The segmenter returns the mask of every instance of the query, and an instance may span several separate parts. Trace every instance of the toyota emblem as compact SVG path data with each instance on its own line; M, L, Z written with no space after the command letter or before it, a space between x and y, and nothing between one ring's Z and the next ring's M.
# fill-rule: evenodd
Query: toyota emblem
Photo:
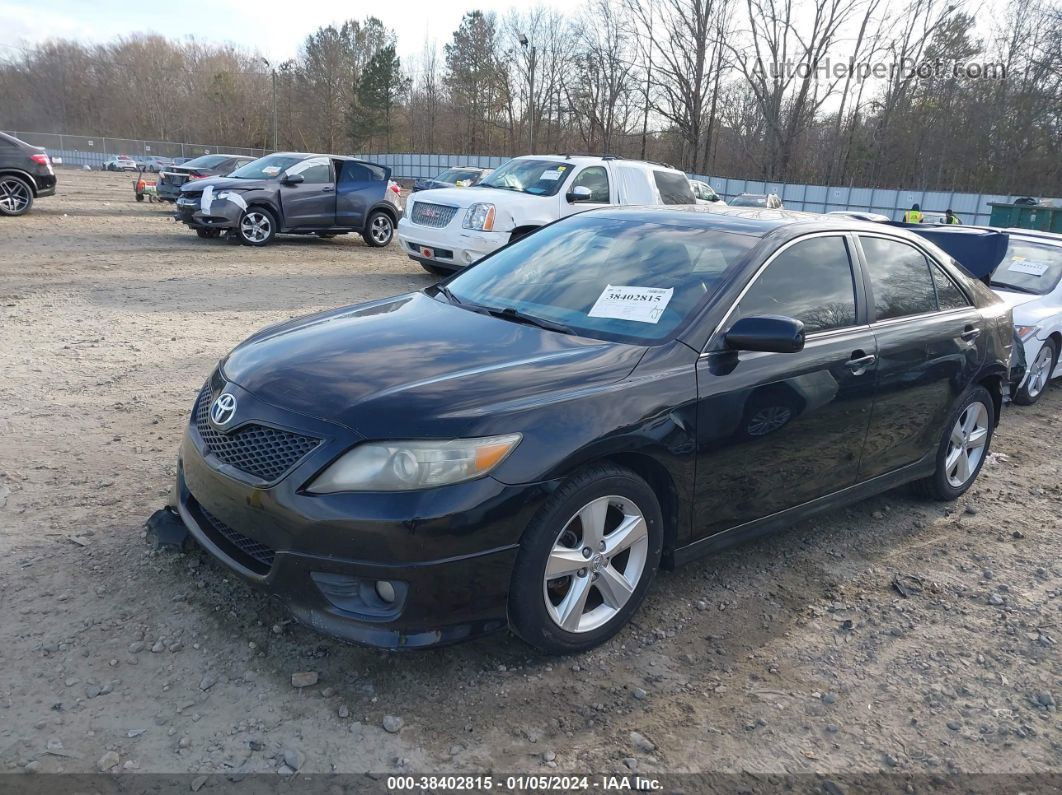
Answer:
M235 396L229 393L222 393L213 403L211 407L210 414L212 422L217 426L223 426L232 420L235 414L237 403Z

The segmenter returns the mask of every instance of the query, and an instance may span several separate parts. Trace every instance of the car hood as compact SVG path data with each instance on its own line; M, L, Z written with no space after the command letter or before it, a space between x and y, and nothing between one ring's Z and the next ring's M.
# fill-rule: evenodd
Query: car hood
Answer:
M619 381L632 371L646 348L562 334L473 312L417 292L363 305L338 309L272 326L238 345L221 364L225 377L268 403L328 421L338 422L370 438L491 434L499 417L525 412L549 402L572 399L579 392Z
M493 203L500 209L516 210L523 209L534 210L543 208L543 204L555 198L535 195L487 187L474 186L470 188L461 188L455 187L432 189L430 195L423 197L424 201L455 206L464 209L476 203Z
M1015 308L1038 300L1043 298L1043 296L1002 289L992 288L994 293L1010 308Z
M199 192L209 186L214 188L215 193L221 191L233 189L248 190L262 189L276 184L274 180L252 179L239 179L220 176L215 176L187 182L180 187L182 192L190 191Z

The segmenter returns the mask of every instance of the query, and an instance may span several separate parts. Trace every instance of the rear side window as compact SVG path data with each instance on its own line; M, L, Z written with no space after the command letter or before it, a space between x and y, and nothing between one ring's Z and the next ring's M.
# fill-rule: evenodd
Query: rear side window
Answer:
M876 321L937 311L936 291L926 258L919 250L903 242L881 238L860 236L860 240L867 262L867 271L874 300Z
M378 166L361 163L346 161L343 166L341 176L341 182L360 182L383 181L386 177L386 173L384 169Z
M937 299L940 310L947 310L965 308L971 304L965 295L939 265L934 262L931 266L932 277L936 288Z
M842 236L823 236L797 242L778 255L764 271L741 299L731 320L764 315L780 315L797 319L804 323L806 334L856 325L856 309L854 281L847 245Z
M695 204L696 202L688 179L683 174L661 171L653 171L656 185L660 193L662 203L666 205L676 205Z

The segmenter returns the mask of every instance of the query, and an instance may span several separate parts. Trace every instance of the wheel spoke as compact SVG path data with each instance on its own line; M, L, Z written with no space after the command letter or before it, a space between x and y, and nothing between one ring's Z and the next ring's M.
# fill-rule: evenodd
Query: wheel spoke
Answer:
M577 631L591 586L590 577L574 577L571 582L571 586L561 603L556 608L559 624L564 629L571 632Z
M979 448L984 446L987 440L988 433L987 428L980 427L974 429L967 438L966 443L966 447L968 450L974 448Z
M604 554L609 558L623 551L647 535L647 531L643 517L639 515L626 515L616 529L604 538L605 544Z
M962 443L960 443L953 446L949 451L946 457L945 464L945 470L950 474L953 472L960 456L964 450Z
M583 536L582 543L597 552L604 535L605 522L609 503L609 497L603 497L593 501L584 507L579 513Z
M961 419L963 436L968 436L975 426L977 421L979 410L979 404L974 403L967 407L963 414Z
M962 446L965 440L964 434L961 425L957 422L953 428L950 438L950 444L957 448Z
M625 576L612 566L608 565L599 572L599 576L594 583L600 593L605 604L612 608L617 610L623 607L632 595L634 588L628 581Z
M957 462L956 473L956 477L959 483L963 483L970 477L970 462L969 455L965 448L960 448Z
M555 546L547 561L545 575L547 581L570 575L575 575L580 569L587 567L587 562L579 550L568 549L563 547Z

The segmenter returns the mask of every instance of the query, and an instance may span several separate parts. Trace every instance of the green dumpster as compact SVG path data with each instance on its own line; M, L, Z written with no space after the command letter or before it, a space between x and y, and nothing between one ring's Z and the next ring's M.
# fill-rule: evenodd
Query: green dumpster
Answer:
M995 202L990 202L991 211L990 226L1032 229L1062 234L1062 206L1051 206L1042 204L1032 205Z

